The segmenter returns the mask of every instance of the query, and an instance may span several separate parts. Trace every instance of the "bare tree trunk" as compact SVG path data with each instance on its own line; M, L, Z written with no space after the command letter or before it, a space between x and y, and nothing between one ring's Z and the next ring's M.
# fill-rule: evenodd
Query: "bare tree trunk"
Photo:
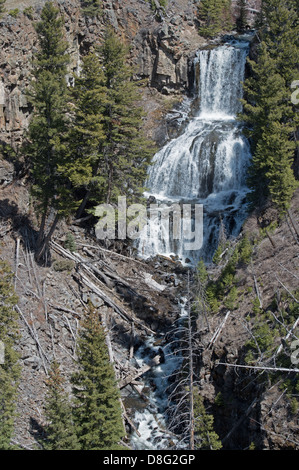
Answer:
M296 233L297 237L299 237L299 230L294 220L293 215L290 209L287 212L289 216L291 223Z
M53 234L55 230L60 217L59 214L56 214L55 218L49 231L47 235L41 240L40 244L37 245L37 249L35 257L36 261L39 261L44 257L50 242Z
M45 227L46 221L46 211L44 211L41 222L38 235L37 245L38 247L41 246L42 242L44 238Z
M189 392L190 400L189 398L190 428L190 450L194 450L194 394L193 371L193 356L192 333L191 315L190 308L190 302L188 298L188 350L189 358ZM189 271L188 274L188 297L190 293L189 290Z
M85 210L86 205L89 199L91 194L91 190L89 188L86 193L78 209L76 216L77 219L80 219L84 210Z
M190 373L189 371L190 377L189 376L190 397L190 450L194 450L194 394L193 373L193 350L192 346L191 329L191 322L190 309L189 307L188 319L189 339L188 337L189 347L189 367Z

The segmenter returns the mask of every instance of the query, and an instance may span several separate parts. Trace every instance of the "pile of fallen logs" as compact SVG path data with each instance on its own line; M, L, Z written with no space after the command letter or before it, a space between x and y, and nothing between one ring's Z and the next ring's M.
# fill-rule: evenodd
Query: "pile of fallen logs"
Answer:
M124 307L119 299L115 300L117 295L111 290L118 285L121 285L127 289L133 296L140 297L142 296L128 284L126 280L123 279L109 268L109 265L100 259L101 258L96 259L97 264L101 264L101 269L95 266L95 261L91 262L90 259L85 258L78 253L71 253L53 240L51 243L52 248L60 255L76 263L76 273L73 275L75 279L85 285L89 290L93 292L103 300L106 305L112 308L114 312L118 314L122 319L130 323L134 323L149 334L154 334L156 333L143 322L136 318L132 312L129 313Z
M101 320L106 332L106 342L109 354L110 360L113 365L119 388L123 389L129 385L140 395L142 399L146 400L145 396L142 392L142 384L138 380L153 367L160 363L160 355L154 357L150 362L139 367L136 361L132 361L134 354L134 349L135 329L142 331L147 335L152 335L156 334L152 329L136 316L132 310L125 307L123 302L117 293L117 288L120 286L128 291L133 297L138 298L144 301L149 299L147 299L129 284L129 282L118 274L106 260L105 256L98 256L91 251L90 248L102 251L104 255L106 250L100 247L86 246L82 246L82 252L88 256L86 257L77 252L72 252L66 249L55 241L51 241L51 248L60 256L74 262L74 270L72 274L76 281L100 298L106 306L110 307L114 313L124 321L130 324L131 338L130 344L128 344L128 359L125 364L121 364L115 354L111 339L110 330L105 313L101 315ZM146 285L150 288L158 292L162 292L164 287L153 280L151 274L143 271L143 278ZM124 418L137 434L139 434L133 423L128 416L122 401L121 403ZM134 260L128 259L139 264L144 270L147 266L138 260ZM115 253L115 255L124 258L126 256ZM63 307L56 307L63 309Z

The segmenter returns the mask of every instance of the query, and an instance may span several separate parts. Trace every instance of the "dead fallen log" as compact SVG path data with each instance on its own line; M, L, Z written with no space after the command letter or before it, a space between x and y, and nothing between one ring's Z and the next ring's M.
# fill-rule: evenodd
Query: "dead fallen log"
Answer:
M132 359L134 355L134 351L135 335L134 322L132 322L131 329L130 341L129 354L129 359Z
M294 230L295 231L298 238L299 240L299 230L297 226L297 224L294 219L293 215L290 209L287 212L289 217Z
M241 368L251 369L256 370L266 371L283 372L291 373L296 372L294 373L299 373L299 369L295 368L288 368L276 367L256 366L242 365L238 364L228 363L217 362L216 365L222 365L230 367Z
M83 244L79 242L78 241L78 245L81 245L84 249L84 247L102 251L102 252L107 254L112 257L117 257L123 259L128 260L137 264L139 264L147 268L149 266L143 262L135 258L129 257L111 250L106 249L100 246L96 246Z
M61 305L54 304L50 302L49 301L49 306L54 309L60 311L62 311L66 313L69 313L79 319L81 318L81 315L77 312L73 310L67 308Z
M254 399L250 405L245 412L246 413L243 413L241 417L229 432L222 440L222 444L223 443L233 434L246 418L247 418L257 402L257 398L254 398Z
M31 327L25 317L23 313L18 305L15 305L15 308L18 312L22 318L30 332L37 345L37 349L40 355L45 372L46 376L48 376L48 371L45 363L45 359L47 360L50 365L50 361L51 362L45 353L40 343L35 330L34 325Z
M119 382L119 387L120 389L132 383L135 387L136 385L135 380L143 375L154 367L160 363L160 355L156 355L151 361L150 364L146 364L139 369L135 370L134 372L130 374L124 379Z
M140 385L138 385L138 382L134 383L135 382L131 382L130 384L133 388L139 395L144 402L148 402L148 398L142 391L141 389L140 391Z
M144 296L138 293L126 280L122 278L117 274L106 264L101 260L97 259L93 262L85 258L78 253L72 253L65 249L56 242L52 241L51 244L54 250L58 252L61 255L73 261L83 269L88 272L93 272L97 276L111 289L118 285L122 286L134 296L145 300ZM101 264L100 269L94 265L94 262Z
M77 264L79 264L87 271L91 270L92 271L99 276L104 283L108 285L109 289L110 288L114 287L114 284L110 282L107 278L104 273L99 270L94 266L89 262L91 261L86 260L80 255L76 253L72 253L65 249L57 243L53 241L52 240L51 245L55 251L59 253L60 255L69 259Z
M231 312L229 310L226 314L224 319L221 324L216 330L210 341L208 347L207 345L207 349L208 349L215 343L224 327L229 316Z
M133 382L138 378L145 374L147 372L153 367L149 365L145 365L143 366L135 372L129 375L124 379L119 382L119 388L121 389L125 387Z
M127 414L125 407L122 401L121 402L121 406L124 419L126 420L129 425L135 432L140 438L141 436L140 432L139 432L134 424Z
M121 318L130 323L134 322L135 324L139 325L141 329L145 329L149 334L154 334L156 333L152 330L142 322L140 321L131 314L128 313L124 308L117 304L91 281L87 278L85 274L79 271L75 275L74 273L74 277L80 280L81 279L84 284L91 290L96 294L109 306L117 313L121 316Z
M299 322L299 317L298 317L292 327L288 332L286 336L283 338L281 340L282 343L285 342L293 335L296 336L293 333L296 329ZM275 356L277 356L281 352L283 348L283 344L281 344L277 350Z

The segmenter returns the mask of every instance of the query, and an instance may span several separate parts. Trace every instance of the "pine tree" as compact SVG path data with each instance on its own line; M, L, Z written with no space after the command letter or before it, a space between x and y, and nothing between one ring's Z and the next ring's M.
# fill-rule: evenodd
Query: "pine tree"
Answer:
M72 94L72 100L74 104L74 117L68 139L71 148L70 157L64 168L64 174L68 176L74 188L80 188L86 192L77 213L77 217L80 217L85 207L88 200L92 194L98 195L102 187L105 183L105 177L103 173L104 160L103 159L103 147L105 140L105 136L103 127L104 119L103 113L106 100L106 92L104 72L98 57L95 53L90 53L82 59L82 69L80 75L75 77L75 84Z
M213 416L207 413L203 401L203 399L199 393L198 389L195 389L194 394L194 404L195 426L195 435L196 443L195 447L199 450L220 450L222 446L221 442L213 427L214 420Z
M67 129L67 111L68 93L66 80L67 66L69 58L66 53L67 45L63 38L63 20L59 15L59 11L48 0L43 8L41 15L41 20L36 26L40 47L33 64L33 78L28 95L29 100L35 109L29 127L27 152L30 162L33 185L32 191L38 202L38 209L41 214L41 219L36 256L38 260L45 255L47 246L55 229L59 219L69 214L74 208L74 201L70 189L70 185L64 174L64 165L68 158L67 146L64 139ZM54 214L54 219L47 233L47 223Z
M237 24L237 29L239 32L243 32L246 28L247 24L247 0L238 0L239 12L239 16L238 16L236 24Z
M18 315L14 307L18 301L14 291L12 281L13 275L8 265L0 260L0 341L4 351L4 356L0 364L0 450L8 450L12 448L11 444L14 428L14 421L16 414L16 407L17 391L20 375L19 356L15 349L19 336Z
M298 4L297 0L265 0L263 3L263 14L265 19L265 23L260 33L266 44L270 55L276 62L277 69L286 81L286 86L289 87L294 79L298 79L299 47L299 29Z
M1 17L5 11L5 7L4 6L6 2L6 0L0 0L0 19Z
M220 33L225 30L230 30L232 26L231 21L231 0L201 0L199 7L199 17L200 23L199 34L203 36L203 37L212 38L216 36Z
M119 393L116 384L113 367L110 363L106 344L104 331L99 319L96 309L89 305L89 309L86 312L80 333L78 355L79 371L73 375L72 380L75 399L74 404L74 414L77 433L82 450L116 450L121 448L119 442L124 434L119 397Z
M72 409L67 395L64 391L64 380L61 374L59 364L55 361L51 364L51 368L47 382L47 392L45 410L45 416L49 424L46 427L46 438L42 444L45 450L79 450L79 445L75 431L72 414Z
M143 185L146 179L148 166L154 151L152 143L144 137L142 130L142 121L143 113L141 108L136 104L139 97L137 85L132 79L132 69L126 64L127 54L127 49L111 29L107 29L105 40L100 50L101 60L105 73L105 85L107 89L107 99L104 112L104 131L106 139L103 151L104 157L104 171L106 183L103 187L102 199L107 203L117 203L118 196L127 196L129 203L138 202L144 190Z
M106 34L105 39L98 51L86 57L83 61L83 68L81 76L76 79L74 93L75 114L73 138L71 139L77 147L78 151L73 152L78 161L70 161L70 172L66 172L74 185L85 189L85 194L76 216L81 217L88 201L95 205L103 203L117 204L119 196L127 196L128 202L139 202L144 190L143 185L147 175L147 169L154 151L152 142L145 138L142 131L143 117L142 109L136 103L140 97L138 91L138 84L132 80L133 71L127 64L127 49L117 36L109 29Z
M241 117L246 125L248 134L251 139L253 155L251 167L249 171L249 185L252 189L251 201L261 207L269 196L282 213L288 210L292 196L297 184L292 167L293 166L296 147L295 138L298 121L298 115L295 108L290 99L290 86L295 74L299 56L298 39L298 20L295 15L292 1L265 0L263 4L264 25L262 31L263 40L259 47L258 61L248 60L252 71L251 77L246 80L244 85L245 97L243 101L245 111Z

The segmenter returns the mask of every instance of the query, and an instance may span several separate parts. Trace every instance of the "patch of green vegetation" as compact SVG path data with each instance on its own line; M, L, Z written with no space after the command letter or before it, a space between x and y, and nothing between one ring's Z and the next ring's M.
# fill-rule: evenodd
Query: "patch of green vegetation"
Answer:
M30 7L26 7L23 11L23 14L29 18L31 20L33 20L34 14L34 10L32 6L28 6Z
M295 398L293 398L290 405L291 407L291 413L295 415L297 414L299 407L299 403L297 399Z
M278 221L276 220L274 221L273 221L268 225L265 227L260 228L259 233L259 239L261 240L265 238L266 238L267 234L271 234L270 235L274 233L278 226Z
M15 18L19 15L20 11L17 7L16 9L13 9L8 12L9 15Z
M157 19L160 20L162 19L161 12L163 12L167 6L167 0L156 0L158 1L150 0L146 0L150 3L152 11L154 12Z
M218 392L218 393L215 398L214 402L216 406L220 407L224 406L224 400L221 392Z
M275 357L275 367L279 368L294 369L291 358L292 351L291 344L294 338L292 336L287 340L287 336L298 317L299 311L299 306L287 292L282 292L278 302L276 298L272 299L267 309L261 308L258 298L253 299L252 312L252 318L254 321L251 331L251 338L245 345L246 350L245 361L248 364L256 364L256 360L264 362ZM288 392L286 396L289 402L291 413L295 413L298 406L296 396L299 390L299 382L297 374L283 374L279 370L267 374L268 380L272 383L280 382L279 389ZM294 298L298 297L299 291L291 293ZM279 346L282 346L281 352L278 351Z
M234 310L238 308L238 303L237 301L240 296L240 293L238 285L239 282L236 276L236 271L239 266L247 265L251 261L253 250L253 245L246 234L236 246L233 252L230 256L223 268L217 280L209 282L206 287L206 294L208 302L210 306L211 312L216 313L219 309L222 302L225 307L231 310ZM229 254L229 241L221 244L220 249L216 251L213 262L216 257L216 261L220 261L220 256L224 249L228 249Z
M224 302L225 307L229 310L235 310L238 308L239 304L237 301L239 297L239 291L237 287L236 286L232 286L232 287L225 299Z
M148 1L151 5L151 7L153 11L157 11L157 2L160 6L160 7L165 9L167 5L167 0L159 0L156 2L153 0L148 0Z
M95 17L102 14L102 2L99 0L81 0L81 6L84 16L89 17Z
M77 251L77 247L76 244L75 239L72 233L68 232L70 233L67 233L65 242L64 243L64 247L70 251L73 252Z
M66 260L62 259L60 260L55 260L52 265L53 269L57 272L67 271L70 272L75 266L75 262L71 260Z

